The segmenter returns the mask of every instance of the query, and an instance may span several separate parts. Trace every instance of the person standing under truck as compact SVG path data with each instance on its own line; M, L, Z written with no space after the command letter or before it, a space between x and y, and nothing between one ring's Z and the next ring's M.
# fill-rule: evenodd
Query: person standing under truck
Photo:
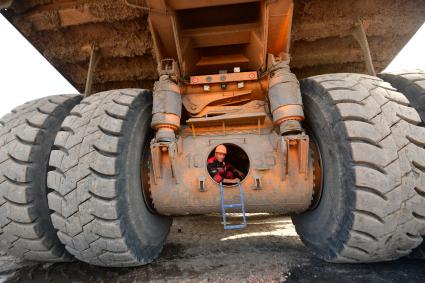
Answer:
M213 156L208 159L207 166L208 171L211 176L217 183L223 182L223 184L234 184L239 183L245 174L239 170L233 167L231 164L224 161L227 154L227 149L222 143L215 148L215 152Z

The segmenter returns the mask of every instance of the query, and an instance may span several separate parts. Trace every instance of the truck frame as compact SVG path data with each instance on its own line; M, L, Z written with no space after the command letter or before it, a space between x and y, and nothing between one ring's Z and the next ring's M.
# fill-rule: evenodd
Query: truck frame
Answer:
M303 242L320 258L333 262L372 262L396 259L406 255L420 245L425 228L424 216L425 202L425 134L418 106L390 84L375 76L366 35L360 20L357 34L370 75L342 73L316 76L299 81L290 68L290 45L294 6L293 0L213 0L205 1L175 0L123 1L129 8L149 12L148 25L152 39L158 77L152 91L134 88L111 90L92 94L93 74L102 51L95 43L92 47L85 94L49 97L24 104L2 118L0 135L1 211L0 247L7 252L29 260L64 261L74 258L100 266L135 266L149 263L159 255L166 240L173 216L215 213L222 213L225 229L246 228L246 214L260 212L290 215ZM207 162L219 144L228 147L227 161L244 169L240 182L232 184L218 183L208 171ZM243 225L229 225L226 210L241 213ZM15 1L0 1L0 8L13 7Z

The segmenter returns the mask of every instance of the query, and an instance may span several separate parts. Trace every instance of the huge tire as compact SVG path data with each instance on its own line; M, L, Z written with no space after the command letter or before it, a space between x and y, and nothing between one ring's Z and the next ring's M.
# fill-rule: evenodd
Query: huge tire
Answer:
M65 120L55 142L56 150L51 153L50 165L56 169L48 174L48 186L53 190L48 196L49 208L55 211L51 216L54 226L58 231L59 238L69 252L77 258L90 264L115 267L143 265L150 262L159 255L168 234L172 219L151 213L144 199L141 177L141 159L148 149L152 102L152 92L144 90L127 89L110 91L96 94L84 99Z
M379 74L378 76L390 84L406 96L409 101L409 106L415 108L422 119L421 126L425 127L425 70L414 70L412 71L405 71L393 73L387 73ZM416 187L417 194L416 199L423 199L420 201L416 201L415 209L414 211L417 216L422 216L422 221L425 221L425 207L424 203L425 195L425 179L424 174L425 168L421 167L415 172L422 180ZM416 258L425 258L425 243L422 243L422 245L415 249L411 255ZM414 140L418 145L425 148L425 135L422 140ZM420 234L425 235L425 230L422 230ZM424 164L425 162L421 162L420 164Z
M58 239L50 219L50 213L47 203L47 196L46 181L48 166L48 161L55 137L63 121L72 108L79 102L81 96L63 95L48 97L28 102L16 108L0 120L0 249L4 252L24 260L39 261L66 261L72 259Z
M399 91L405 95L409 101L410 106L416 109L422 120L425 127L425 70L413 70L415 71L410 71L391 73L387 73L379 74L378 76L385 81L389 83Z
M353 74L337 74L313 77L303 80L301 84L306 115L308 125L317 141L321 154L324 174L322 195L317 208L292 218L302 240L316 255L330 262L373 262L397 259L408 254L423 241L419 232L425 227L419 216L412 212L417 194L415 190L418 180L411 165L412 159L424 156L424 149L409 139L416 133L422 135L422 129L416 126L420 120L415 110L407 106L407 99L378 78Z

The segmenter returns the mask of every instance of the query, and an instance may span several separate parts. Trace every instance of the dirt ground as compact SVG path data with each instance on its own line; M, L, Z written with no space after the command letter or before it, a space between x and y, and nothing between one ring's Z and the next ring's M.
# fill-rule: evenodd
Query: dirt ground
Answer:
M248 228L238 231L224 231L218 215L186 217L175 219L168 241L160 257L150 265L134 268L101 268L79 262L37 265L28 263L19 263L8 257L0 257L0 282L165 282L268 282L402 282L425 282L425 262L411 259L404 259L389 263L352 265L348 264L330 264L317 259L304 247L296 233L290 218L258 214L248 216Z

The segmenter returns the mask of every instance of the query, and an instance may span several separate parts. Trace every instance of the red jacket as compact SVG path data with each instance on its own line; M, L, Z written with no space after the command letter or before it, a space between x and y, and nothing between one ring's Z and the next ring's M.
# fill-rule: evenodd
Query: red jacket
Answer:
M230 179L234 178L234 171L233 167L229 164L224 162L219 162L214 156L210 158L209 158L207 163L207 167L208 171L215 181L219 183L223 181L223 179Z

